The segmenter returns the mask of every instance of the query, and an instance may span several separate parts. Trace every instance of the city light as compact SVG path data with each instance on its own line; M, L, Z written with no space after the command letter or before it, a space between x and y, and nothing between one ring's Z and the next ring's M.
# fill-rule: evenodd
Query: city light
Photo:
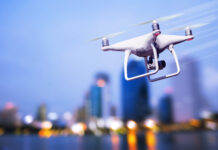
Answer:
M48 112L48 119L53 121L58 119L58 114L54 112L50 112L49 114Z
M84 134L84 132L86 129L86 125L83 123L75 123L77 124L73 124L71 128L72 132L75 134L80 135L80 136Z
M4 134L4 129L2 128L0 128L0 136Z
M212 121L208 121L206 122L206 126L208 129L215 130L218 128L218 127L216 123Z
M145 135L146 133L146 143L148 147L149 150L155 150L156 148L155 149L156 141L156 137L154 133L154 132L147 130L149 131L146 131Z
M95 122L94 121L90 121L88 127L92 130L96 130L97 127Z
M137 150L137 140L136 133L133 131L129 132L127 135L127 139L128 145L130 150Z
M103 128L105 125L105 123L103 119L97 119L97 125L98 127Z
M48 129L52 128L52 123L49 121L43 121L41 124L41 128L44 129Z
M212 117L211 116L211 112L207 111L202 111L200 114L201 117L205 119Z
M107 126L108 127L112 130L115 131L123 127L123 122L121 120L115 119L111 119L113 120L108 121Z
M151 129L155 127L155 121L151 119L147 119L147 121L146 119L144 123L145 127L146 127Z
M119 141L119 136L117 134L113 134L111 135L112 149L115 150L119 150L120 148L119 147L120 139Z
M24 118L24 123L27 124L31 124L33 121L33 116L29 115L26 115Z
M135 121L130 120L128 121L127 122L127 128L131 130L135 130L137 127L137 125Z
M39 131L38 134L40 137L44 138L48 138L52 136L52 134L51 130L43 129Z
M200 121L196 119L191 119L190 122L191 125L195 127L200 127L201 125Z
M15 108L15 105L11 102L7 102L5 105L5 109L7 110Z
M105 85L105 80L101 79L97 80L97 85L100 87L104 87Z
M64 120L68 120L67 121L71 120L72 116L71 112L65 112L63 115Z

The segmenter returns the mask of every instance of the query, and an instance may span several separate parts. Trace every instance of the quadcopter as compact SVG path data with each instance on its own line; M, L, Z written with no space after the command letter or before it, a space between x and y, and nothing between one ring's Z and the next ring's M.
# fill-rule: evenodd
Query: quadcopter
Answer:
M130 39L123 41L110 45L107 37L102 37L102 45L101 50L104 51L123 51L125 56L124 59L124 75L126 80L128 81L144 77L147 77L149 81L153 82L156 81L176 76L180 73L180 67L178 59L176 53L174 49L174 45L187 41L190 41L194 39L191 28L189 27L181 27L186 30L185 31L185 36L173 35L161 34L159 23L155 20L150 21L152 24L152 32ZM132 53L133 54L139 57L143 57L145 61L145 64L147 72L144 74L138 75L133 77L129 77L127 67L128 69L128 63L129 57ZM167 48L172 55L174 59L176 65L177 71L173 73L158 77L154 78L150 77L155 74L160 70L164 69L166 66L166 62L163 60L159 60L159 54L166 50ZM199 27L199 25L195 25L192 27ZM97 38L93 40L97 40L100 38Z

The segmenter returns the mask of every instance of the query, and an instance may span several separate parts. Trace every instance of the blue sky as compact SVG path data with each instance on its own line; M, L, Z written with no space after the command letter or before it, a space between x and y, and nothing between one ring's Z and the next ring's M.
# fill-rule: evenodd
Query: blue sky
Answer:
M23 114L29 113L34 114L38 105L42 103L46 103L50 111L56 111L60 113L67 111L74 111L83 101L84 95L92 83L95 73L99 71L104 71L110 74L111 78L110 89L111 87L112 101L119 107L120 93L120 78L123 62L123 53L105 52L100 51L101 42L88 42L89 39L106 34L125 30L129 31L125 34L109 41L112 43L146 33L151 31L151 24L136 28L130 26L132 25L150 19L182 12L188 13L186 15L177 20L161 24L161 28L166 30L170 28L192 22L189 17L193 17L196 22L203 21L218 14L215 7L211 5L206 10L196 9L189 9L206 2L203 0L194 0L190 1L179 0L175 1L171 0L161 0L151 1L137 0L133 1L127 0L94 1L83 0L77 1L71 0L53 1L26 1L28 0L18 1L9 0L7 1L0 1L0 79L0 104L1 108L8 101L14 102ZM213 109L217 111L218 103L214 101L217 95L214 90L218 87L218 79L215 74L218 73L217 60L215 56L218 37L216 33L210 34L216 32L217 20L213 20L211 24L202 28L193 31L205 36L192 42L182 44L177 46L179 56L186 52L190 51L190 55L196 59L201 69L200 75L203 85L208 88L203 89L213 105L215 104ZM162 95L165 88L170 86L170 79L151 84L152 97L152 104L154 105L158 98ZM195 18L195 16L209 10L214 10L213 12L206 15ZM214 28L210 33L207 32L208 28ZM185 34L181 31L175 34ZM197 50L205 46L201 51Z

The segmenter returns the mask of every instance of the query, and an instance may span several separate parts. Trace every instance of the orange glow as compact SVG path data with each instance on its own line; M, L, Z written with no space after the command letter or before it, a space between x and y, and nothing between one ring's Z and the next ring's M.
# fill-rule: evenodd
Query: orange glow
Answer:
M3 135L4 133L4 129L2 128L0 128L0 135Z
M130 131L127 136L127 140L129 148L129 150L137 150L137 140L136 133L134 131Z
M97 85L100 87L104 87L105 85L105 80L101 79L97 80Z
M48 138L52 136L52 132L49 130L43 129L39 131L38 134L40 137L44 138Z
M156 146L156 141L155 134L151 131L146 131L145 135L146 133L146 141L148 148L148 150L156 150L155 144Z
M119 139L118 135L114 134L111 136L112 145L112 149L115 150L119 150Z
M195 127L200 127L201 124L200 121L196 120L197 119L192 119L191 121L190 119L190 124Z

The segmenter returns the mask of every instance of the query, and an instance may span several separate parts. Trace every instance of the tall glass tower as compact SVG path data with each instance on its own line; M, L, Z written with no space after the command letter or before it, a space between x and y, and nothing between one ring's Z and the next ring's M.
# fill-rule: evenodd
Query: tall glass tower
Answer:
M141 78L134 80L130 81L126 81L124 77L124 73L122 72L121 82L122 102L121 106L122 108L122 117L124 122L128 121L129 120L133 120L137 122L141 122L142 121L150 114L151 110L149 102L149 88L148 83L146 78ZM128 67L128 76L133 76L145 73L145 66L141 62L134 60L133 60L129 62Z
M173 111L172 96L169 94L167 94L163 96L160 100L158 106L158 115L160 123L167 124L173 123Z
M184 58L180 60L181 68L182 71L180 75L174 78L172 78L173 88L173 98L174 118L175 122L186 122L190 120L190 119L197 118L199 117L201 112L208 109L208 104L201 90L201 86L199 78L199 72L197 63L196 63L194 58L190 57L184 57Z
M90 94L91 98L91 109L92 107L91 112L92 116L97 118L101 118L102 116L102 94L101 90L102 91L101 87L96 86L98 85L93 85L91 88L91 96Z
M91 116L94 117L98 118L102 118L106 117L109 113L108 111L110 107L110 105L108 103L108 95L107 88L109 80L109 76L105 73L99 72L101 73L97 73L95 79L94 83L91 88L90 91L91 109Z

